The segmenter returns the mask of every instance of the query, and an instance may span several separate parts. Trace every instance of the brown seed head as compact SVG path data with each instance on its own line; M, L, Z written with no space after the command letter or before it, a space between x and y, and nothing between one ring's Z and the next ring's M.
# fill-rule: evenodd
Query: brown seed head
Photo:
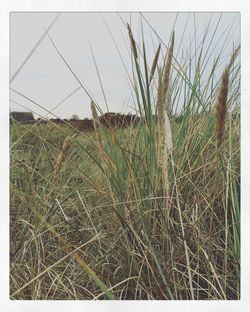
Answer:
M222 143L226 116L227 108L227 98L228 92L229 76L229 72L227 68L223 73L222 75L220 88L217 100L216 107L216 132L217 146L217 150L218 150Z
M128 32L130 40L133 53L136 59L137 58L138 58L137 50L136 46L136 42L135 41L130 27L129 24L127 24Z
M57 178L60 172L62 162L63 162L69 150L72 143L71 139L68 137L64 140L63 145L60 154L58 156L55 167L55 177Z
M154 75L158 60L161 46L161 44L159 44L158 48L155 55L152 65L150 73L150 77L149 82L150 84L152 80Z

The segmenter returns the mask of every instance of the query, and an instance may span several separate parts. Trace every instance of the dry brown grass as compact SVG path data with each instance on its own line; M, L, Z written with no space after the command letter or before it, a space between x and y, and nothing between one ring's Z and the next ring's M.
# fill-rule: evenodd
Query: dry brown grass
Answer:
M59 175L61 168L62 163L64 160L69 150L72 143L71 139L68 137L64 140L63 145L61 151L56 161L55 170L55 178L57 179Z
M168 170L168 158L171 152L172 146L172 140L171 127L168 115L166 109L166 101L169 84L170 74L173 54L174 44L174 33L173 33L170 47L168 51L166 59L167 59L163 73L159 68L158 79L158 85L157 104L156 104L158 120L158 147L157 145L158 153L158 158L162 173L162 181L163 189L164 205L166 213L165 214L165 220L168 224L169 216L169 193Z

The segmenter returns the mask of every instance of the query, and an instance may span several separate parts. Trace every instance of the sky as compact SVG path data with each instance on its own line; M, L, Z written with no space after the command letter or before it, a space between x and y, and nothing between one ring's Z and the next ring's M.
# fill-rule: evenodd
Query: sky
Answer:
M209 34L207 38L207 46L211 39L210 50L212 54L211 63L222 49L221 63L216 74L219 78L224 63L228 61L233 48L240 42L240 13L234 13L179 13L173 12L141 13L62 13L48 33L63 57L70 66L71 70L63 62L47 35L43 39L34 52L15 77L14 76L20 66L32 50L58 13L17 13L10 13L10 79L14 77L10 84L10 111L32 111L36 118L41 116L69 118L76 113L80 118L91 117L90 98L80 85L79 80L87 90L90 95L101 108L103 112L109 111L125 113L135 112L128 75L132 74L131 54L126 26L126 22L130 24L136 41L140 45L143 31L149 65L151 63L160 40L168 46L173 28L175 32L175 46L174 55L181 63L182 57L199 46L199 45L209 24ZM164 58L161 54L161 63ZM104 90L105 97L102 91L102 85ZM47 113L53 111L53 115Z

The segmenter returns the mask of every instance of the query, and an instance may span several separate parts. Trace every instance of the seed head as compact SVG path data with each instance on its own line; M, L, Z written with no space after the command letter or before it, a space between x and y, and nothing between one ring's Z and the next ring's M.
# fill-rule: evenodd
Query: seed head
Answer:
M154 75L158 60L161 46L161 44L159 44L158 48L155 55L151 69L150 73L150 77L149 82L150 84L152 80Z
M130 40L133 53L136 59L138 58L137 50L136 46L136 42L135 41L130 27L129 24L127 24L128 32Z
M222 143L224 131L225 123L227 108L228 85L229 83L229 73L228 68L222 73L221 83L217 100L216 107L216 130L217 148L217 152Z

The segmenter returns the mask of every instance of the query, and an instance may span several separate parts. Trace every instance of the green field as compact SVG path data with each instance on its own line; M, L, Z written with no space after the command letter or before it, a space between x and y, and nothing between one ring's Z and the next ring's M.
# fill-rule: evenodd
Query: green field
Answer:
M206 80L202 79L203 68L207 64L201 57L196 68L195 76L191 75L192 63L178 64L174 56L174 35L170 48L163 52L166 56L164 64L156 66L152 60L147 60L145 47L143 43L139 54L130 27L128 30L132 51L133 71L131 78L137 111L143 120L138 126L124 129L105 128L98 121L98 106L91 102L95 131L82 133L68 125L57 125L50 122L38 125L27 125L14 122L10 128L10 253L10 299L106 299L127 300L160 299L167 300L240 299L240 122L239 118L240 98L240 64L235 61L239 53L239 47L232 52L225 67L219 70L220 76L216 83L215 74L219 58L215 58ZM182 109L176 113L174 104L180 93L184 93ZM176 119L177 114L182 118Z

